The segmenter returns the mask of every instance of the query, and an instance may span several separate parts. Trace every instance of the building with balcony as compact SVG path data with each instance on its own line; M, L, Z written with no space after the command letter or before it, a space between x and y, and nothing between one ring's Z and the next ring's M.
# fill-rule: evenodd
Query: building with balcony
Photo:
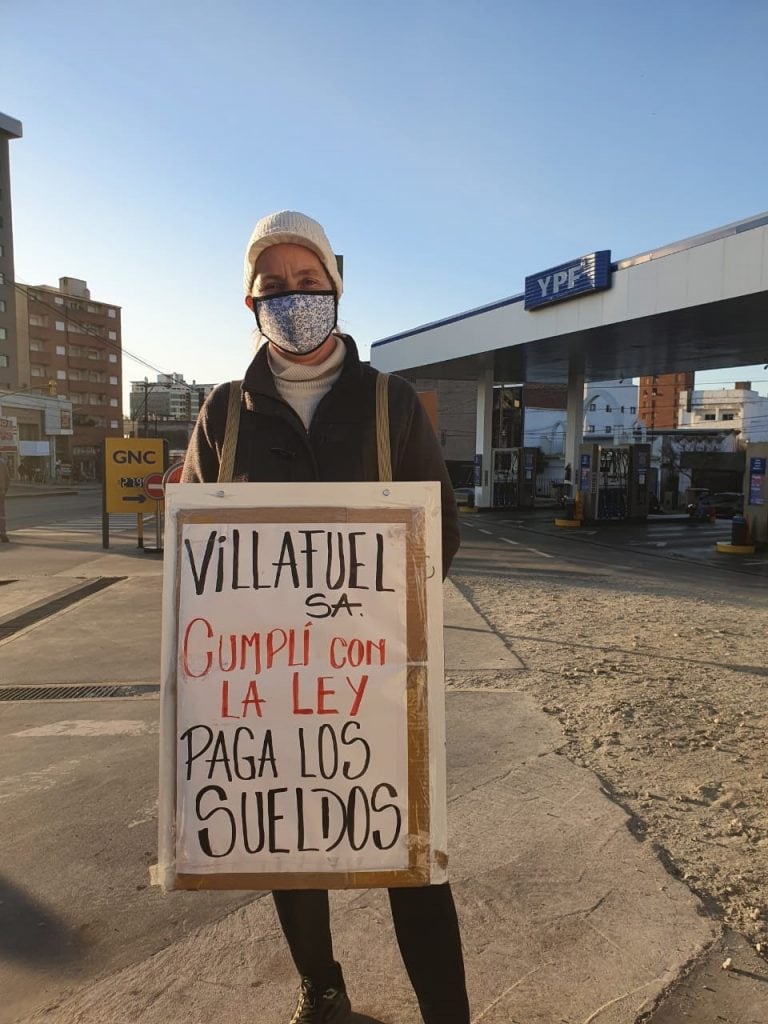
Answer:
M73 277L61 277L58 288L46 285L17 286L18 387L37 394L67 398L72 404L72 437L63 436L57 446L57 461L71 465L74 479L96 479L100 473L100 450L105 437L123 437L122 388L121 308L115 304L93 299L86 282Z
M638 443L648 440L646 429L638 415L638 387L629 380L618 379L585 384L584 392L582 440L611 446ZM550 494L552 484L561 482L566 474L565 442L566 436L566 387L555 385L542 386L526 384L523 389L525 397L525 424L524 443L526 447L539 447L544 458L545 466L538 482L539 493Z
M165 437L172 452L179 452L186 449L188 440L200 409L207 396L216 385L191 383L185 381L183 373L157 374L156 380L131 381L130 406L131 435Z
M639 380L639 417L651 432L676 428L678 424L678 415L681 394L692 391L694 384L694 372L684 372L649 376L641 376Z

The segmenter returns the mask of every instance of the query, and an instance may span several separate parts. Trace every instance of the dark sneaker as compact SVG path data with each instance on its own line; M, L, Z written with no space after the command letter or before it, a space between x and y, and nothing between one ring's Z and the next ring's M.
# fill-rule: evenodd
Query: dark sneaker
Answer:
M302 978L301 989L297 1005L289 1024L351 1024L352 1019L350 1002L345 990L336 988L329 988L322 992L317 991L308 978Z

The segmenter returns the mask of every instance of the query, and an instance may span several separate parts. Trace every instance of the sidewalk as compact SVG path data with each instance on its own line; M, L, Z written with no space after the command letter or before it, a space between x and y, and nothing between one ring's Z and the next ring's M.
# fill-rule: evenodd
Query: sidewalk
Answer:
M727 946L714 946L722 930L686 886L668 874L653 849L630 833L628 815L607 796L595 774L574 765L557 752L563 740L558 724L513 687L521 663L450 581L445 587L449 806L451 877L462 924L473 1024L634 1024L638 1019L677 1024L690 1012L696 1024L756 1024L768 1020L768 988L761 962L731 975L718 968ZM269 898L256 894L250 905L198 930L148 958L76 992L60 1004L25 1020L53 1024L200 1024L225 1020L232 1024L287 1024L297 985ZM22 545L0 565L4 579L18 572L36 579L25 593L23 580L5 587L0 619L19 612L19 603L37 601L71 585L73 576L127 576L124 581L38 626L4 647L3 682L34 684L45 668L47 684L81 681L85 667L73 640L83 631L119 644L90 663L87 676L96 680L156 681L159 643L145 641L155 635L160 598L160 562L124 545L103 553L93 545L68 554L51 576L50 552L43 546ZM385 893L347 890L333 895L335 950L343 964L359 1021L412 1024L420 1018L394 942ZM676 997L652 1014L657 999L692 964L702 962ZM174 913L174 894L167 895L169 915ZM128 663L123 648L135 651Z
M45 497L77 494L85 490L92 491L101 490L101 485L97 483L90 483L52 482L43 484L37 483L24 483L17 481L13 481L6 495L6 500L16 498Z

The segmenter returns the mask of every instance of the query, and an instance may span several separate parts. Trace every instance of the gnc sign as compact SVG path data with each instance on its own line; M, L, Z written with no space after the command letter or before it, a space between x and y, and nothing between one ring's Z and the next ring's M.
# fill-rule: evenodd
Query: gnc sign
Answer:
M165 459L165 441L160 438L106 438L104 444L104 512L108 514L154 512L154 504L146 493L145 478L156 475L162 477Z

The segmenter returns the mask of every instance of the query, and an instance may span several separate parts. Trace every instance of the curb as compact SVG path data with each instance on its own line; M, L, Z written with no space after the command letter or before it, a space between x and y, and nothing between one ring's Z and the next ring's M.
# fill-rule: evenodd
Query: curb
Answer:
M75 489L63 488L62 489L50 490L9 493L5 495L6 500L16 499L33 498L51 497L63 495L76 495L82 492Z
M727 542L716 542L716 548L719 553L740 555L755 554L755 545L734 545Z
M581 528L581 520L571 519L565 519L555 518L554 523L555 527L562 528Z

